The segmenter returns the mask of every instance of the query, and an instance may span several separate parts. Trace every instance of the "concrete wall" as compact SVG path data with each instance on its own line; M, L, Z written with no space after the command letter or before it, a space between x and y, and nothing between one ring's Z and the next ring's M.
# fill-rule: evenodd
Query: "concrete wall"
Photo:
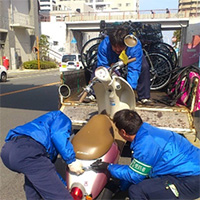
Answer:
M61 53L63 52L58 50L62 48L63 48L65 52L65 50L67 46L66 41L66 26L65 22L57 22L53 21L55 22L41 22L41 34L47 35L49 37L50 47L52 50L57 51ZM54 44L57 42L57 45Z
M194 35L200 35L200 18L190 18L189 23L189 27L187 29L186 42L187 44L192 42L193 36Z
M65 23L66 22L57 22L52 19L56 16L51 17L52 21L50 22L41 22L41 34L47 35L49 38L50 45L50 49L62 55L68 53L66 54L76 53L80 53L81 51L82 46L90 39L98 36L99 33L95 32L83 32L77 31L71 32L73 31L69 30ZM50 54L49 56L59 62L61 58L61 57ZM74 37L77 43L72 43L72 41ZM55 45L54 44L56 40L59 44Z
M0 15L2 23L0 23L0 32L2 36L2 28L6 30L6 36L5 43L3 49L1 46L1 52L0 56L7 56L10 61L10 69L15 69L20 67L23 62L34 59L36 55L32 53L32 49L35 44L35 39L40 33L39 29L38 12L38 4L37 0L25 0L21 1L17 0L0 0Z

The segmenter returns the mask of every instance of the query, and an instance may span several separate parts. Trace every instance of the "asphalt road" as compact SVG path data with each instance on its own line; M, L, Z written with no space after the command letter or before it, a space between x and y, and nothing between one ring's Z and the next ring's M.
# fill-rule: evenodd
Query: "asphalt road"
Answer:
M44 70L31 72L29 71L8 72L8 81L4 83L0 81L0 104L1 108L0 115L0 148L3 146L5 138L9 130L19 125L21 125L32 120L37 117L49 111L56 110L58 109L58 98L59 74L59 69L54 69L52 70ZM23 189L23 185L24 179L22 174L18 174L11 171L5 167L0 158L0 200L26 200L25 195Z

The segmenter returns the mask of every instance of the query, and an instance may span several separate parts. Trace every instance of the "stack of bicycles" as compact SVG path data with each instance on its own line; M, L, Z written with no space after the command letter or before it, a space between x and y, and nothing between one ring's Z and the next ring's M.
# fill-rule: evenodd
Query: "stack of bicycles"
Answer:
M97 61L97 55L98 47L100 43L111 30L116 26L120 24L121 25L127 26L132 33L140 40L143 46L143 52L150 66L150 78L151 84L150 86L151 90L159 90L167 86L171 78L173 73L178 66L178 62L177 55L173 47L168 44L163 42L162 39L161 25L156 23L157 24L148 24L128 21L128 22L121 23L106 24L104 20L100 24L100 36L96 38L93 38L86 42L82 48L81 53L81 59L87 74L92 74L92 73ZM123 76L127 76L124 73ZM126 73L126 70L123 71Z

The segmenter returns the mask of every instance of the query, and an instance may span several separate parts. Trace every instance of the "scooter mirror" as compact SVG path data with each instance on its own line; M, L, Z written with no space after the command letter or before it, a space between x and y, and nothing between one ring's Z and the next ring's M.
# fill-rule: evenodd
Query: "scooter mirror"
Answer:
M124 41L125 45L129 47L133 47L137 45L137 38L133 35L127 35L126 37L125 35Z
M61 86L60 84L59 90L58 88L59 93L63 98L67 98L71 95L71 91L68 85L64 84L62 84Z

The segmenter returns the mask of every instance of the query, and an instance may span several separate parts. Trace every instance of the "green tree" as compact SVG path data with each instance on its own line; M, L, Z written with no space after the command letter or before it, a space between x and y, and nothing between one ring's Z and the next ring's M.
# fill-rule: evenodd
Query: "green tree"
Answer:
M173 37L177 38L176 39L176 42L174 43L176 47L179 41L180 43L181 39L181 30L176 30L175 32L174 30Z
M48 37L47 36L42 34L40 37L39 44L39 48L41 59L42 60L44 61L47 56L48 51L49 47L50 43L49 45Z

